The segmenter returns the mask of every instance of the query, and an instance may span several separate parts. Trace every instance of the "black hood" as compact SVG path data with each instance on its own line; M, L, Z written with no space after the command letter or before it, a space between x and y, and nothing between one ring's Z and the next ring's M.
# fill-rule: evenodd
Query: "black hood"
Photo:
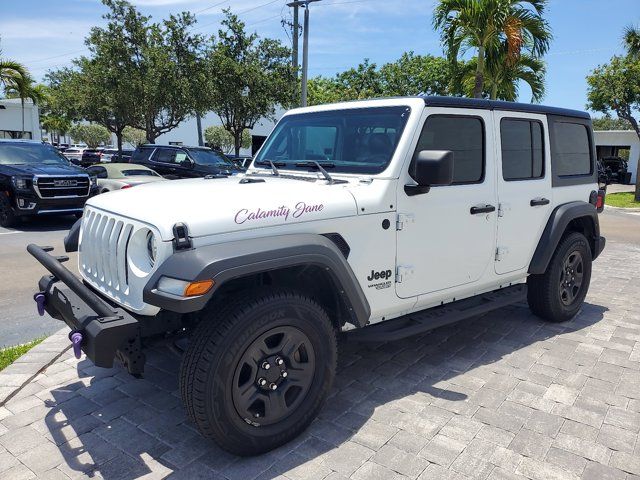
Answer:
M79 174L89 174L86 170L73 165L55 164L42 164L38 165L16 164L14 165L0 165L0 170L7 175L42 175L61 176Z

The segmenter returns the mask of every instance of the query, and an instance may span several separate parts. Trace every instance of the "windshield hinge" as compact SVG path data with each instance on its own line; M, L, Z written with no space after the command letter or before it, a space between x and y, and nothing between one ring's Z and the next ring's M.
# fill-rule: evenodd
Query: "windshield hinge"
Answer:
M406 224L413 223L414 221L414 215L412 214L399 214L397 215L396 226L396 230L398 231L403 230Z

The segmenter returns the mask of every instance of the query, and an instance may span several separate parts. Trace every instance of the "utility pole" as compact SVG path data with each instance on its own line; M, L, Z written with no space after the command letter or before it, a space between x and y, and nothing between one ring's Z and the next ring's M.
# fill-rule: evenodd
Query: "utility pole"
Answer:
M299 62L298 64L299 52L299 4L293 4L294 11L293 14L293 47L292 56L293 54L292 62L295 73L296 84L297 83L298 75L298 70Z
M202 133L202 127L201 118L200 114L196 113L195 118L196 118L196 122L198 139L198 145L200 146L204 146L203 138Z
M303 49L302 72L301 99L301 106L307 106L307 91L308 69L308 51L309 29L309 3L320 1L321 0L297 0L287 5L295 8L294 15L297 13L297 7L302 5L305 9L304 15L303 38ZM294 41L294 48L297 48L297 34ZM295 22L294 29L296 29L297 22Z

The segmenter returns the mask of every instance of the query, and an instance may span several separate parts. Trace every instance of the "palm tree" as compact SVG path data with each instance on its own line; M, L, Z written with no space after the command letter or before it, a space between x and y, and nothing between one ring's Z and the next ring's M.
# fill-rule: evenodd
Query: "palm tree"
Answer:
M518 86L522 80L529 85L532 93L531 102L540 102L545 95L545 85L544 80L546 69L544 62L540 59L526 53L521 54L515 62L508 62L506 58L507 54L506 49L501 53L497 54L496 58L486 64L485 68L483 96L488 96L493 100L499 99L509 101L516 101L518 96ZM475 74L478 60L474 58L463 66L461 74L463 90L467 95L473 95L475 84Z
M637 58L640 58L640 28L633 26L629 26L624 29L623 38L625 46L630 56Z
M482 98L483 94L487 63L493 61L506 45L506 63L515 65L524 51L533 57L539 57L545 54L549 47L552 36L548 24L543 17L547 0L441 0L435 9L433 21L435 27L441 31L441 39L447 51L447 55L452 62L457 62L458 56L466 50L472 48L477 50L473 97Z
M22 137L24 137L25 129L25 100L31 100L35 106L45 99L44 85L36 85L32 77L26 72L18 77L17 75L13 80L13 84L8 86L6 90L7 94L10 98L20 98L21 102L22 116Z

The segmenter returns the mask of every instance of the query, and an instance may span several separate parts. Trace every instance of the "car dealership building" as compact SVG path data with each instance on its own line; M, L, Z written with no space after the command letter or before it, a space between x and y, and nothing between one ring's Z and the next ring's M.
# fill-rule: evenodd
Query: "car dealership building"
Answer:
M28 139L41 140L41 132L39 122L39 108L27 99L24 104L24 128L22 121L22 114L23 108L20 99L0 99L0 139L15 139L24 138Z

